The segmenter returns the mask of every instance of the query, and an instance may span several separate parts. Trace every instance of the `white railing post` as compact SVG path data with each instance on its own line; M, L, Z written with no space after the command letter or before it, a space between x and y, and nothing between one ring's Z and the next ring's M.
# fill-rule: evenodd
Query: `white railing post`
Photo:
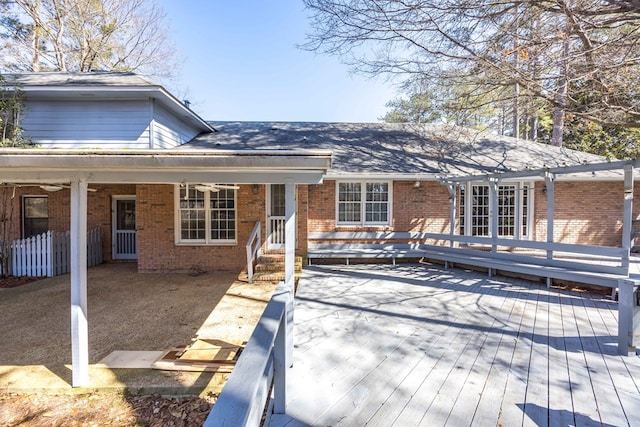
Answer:
M247 274L248 282L253 283L254 266L253 265L254 259L259 258L261 253L261 248L262 244L261 237L261 222L257 221L250 236L246 245L247 270Z
M286 218L285 227L285 285L289 291L289 295L286 313L286 327L287 329L286 340L287 361L290 367L293 363L294 317L294 310L295 302L294 298L295 292L295 258L296 236L295 228L296 220L296 210L295 193L296 187L292 180L287 179L285 185L285 214Z
M288 334L286 309L284 314L281 318L274 344L273 354L274 362L274 402L273 410L275 414L286 414L286 409L287 396L286 383L287 371L289 364L287 358L287 332Z

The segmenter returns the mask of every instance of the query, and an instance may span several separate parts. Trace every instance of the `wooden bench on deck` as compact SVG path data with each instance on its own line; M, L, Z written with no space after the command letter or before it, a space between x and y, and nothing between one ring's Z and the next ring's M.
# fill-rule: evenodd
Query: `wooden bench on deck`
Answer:
M487 268L490 276L496 270L546 278L549 286L552 279L609 287L614 295L618 285L618 279L629 278L629 262L628 253L624 248L541 242L511 239L428 233L396 232L331 232L327 233L310 233L307 257L310 265L314 259L346 259L347 265L351 259L391 259L394 264L398 258L437 260L446 263ZM422 243L425 241L435 242L430 244ZM514 249L521 253L513 253Z

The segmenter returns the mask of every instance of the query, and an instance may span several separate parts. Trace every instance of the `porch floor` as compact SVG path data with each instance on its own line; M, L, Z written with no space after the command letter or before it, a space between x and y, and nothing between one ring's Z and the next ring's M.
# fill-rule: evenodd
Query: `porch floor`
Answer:
M139 274L135 262L98 265L88 270L89 365L90 389L115 390L149 393L203 395L210 391L218 392L228 375L204 372L163 371L147 369L107 369L94 365L115 350L142 351L161 350L190 343L196 339L218 339L228 341L247 341L277 284L249 284L238 281L236 273L205 273L195 277L181 273L161 274L149 273ZM0 354L0 392L34 392L58 394L83 392L87 389L72 389L71 384L70 289L69 274L33 282L13 289L0 289L0 322L3 326Z
M296 297L294 366L288 373L287 415L273 417L269 426L430 426L505 425L567 426L572 425L637 426L640 419L640 357L617 356L617 303L601 295L563 290L520 279L501 277L488 278L486 274L425 264L403 264L397 265L316 266L305 268Z

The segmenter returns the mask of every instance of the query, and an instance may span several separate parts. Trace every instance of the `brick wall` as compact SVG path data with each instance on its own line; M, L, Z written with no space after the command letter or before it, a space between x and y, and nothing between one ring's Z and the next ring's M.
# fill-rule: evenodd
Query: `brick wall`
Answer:
M435 182L421 182L419 187L414 187L415 181L393 181L392 202L392 220L389 226L375 226L361 227L336 225L336 181L325 181L323 185L309 186L309 220L308 227L310 232L327 232L361 230L365 229L371 231L408 231L419 232L448 233L449 229L450 209L449 193L445 186Z
M555 182L554 221L554 242L616 246L621 246L621 238L623 207L623 182L563 182ZM547 225L547 194L543 190L546 186L540 181L536 186L534 206L535 210L535 240L546 241ZM634 214L634 218L638 217L640 210L640 193L636 191ZM636 182L636 187L640 184Z
M237 193L237 245L175 245L175 198L173 185L137 185L138 255L138 270L144 272L189 271L193 269L208 271L241 271L246 265L246 253L245 246L257 220L262 222L263 251L266 251L266 185L258 185L254 194L254 185L241 185ZM306 227L308 195L306 186L298 186L298 237L306 237Z

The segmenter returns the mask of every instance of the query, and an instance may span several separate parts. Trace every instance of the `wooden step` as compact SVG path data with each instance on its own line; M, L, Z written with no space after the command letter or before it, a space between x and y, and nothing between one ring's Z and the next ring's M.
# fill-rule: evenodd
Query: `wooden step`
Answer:
M285 280L285 276L284 272L255 272L253 276L253 282L280 282ZM238 279L240 281L248 282L248 277L246 271L244 271L239 274ZM294 280L297 285L298 280L299 282L300 275L299 273L294 273Z

